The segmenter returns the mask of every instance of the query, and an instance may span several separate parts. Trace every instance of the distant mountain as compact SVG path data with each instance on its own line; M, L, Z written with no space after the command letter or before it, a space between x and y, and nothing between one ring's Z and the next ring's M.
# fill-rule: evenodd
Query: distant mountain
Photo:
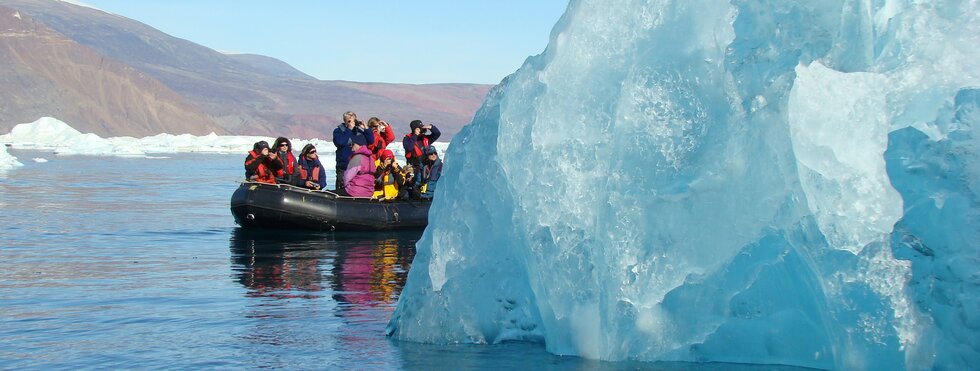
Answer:
M344 111L353 110L365 121L369 116L379 116L394 124L399 131L407 132L409 120L418 119L438 125L450 137L472 118L491 86L472 84L438 84L416 85L317 80L274 58L252 55L226 55L188 41L170 36L144 24L119 16L54 0L0 0L0 5L7 5L39 20L49 27L104 56L132 67L159 81L194 104L228 133L256 135L279 135L328 138Z
M266 56L254 54L224 54L227 56L242 63L246 64L268 75L277 77L288 78L315 80L315 78L304 73L294 68L289 64L274 58Z
M55 116L73 123L78 130L106 135L144 136L164 132L201 134L226 132L196 106L160 82L124 64L111 60L49 28L17 10L0 6L0 104L0 131L7 132L16 124L34 121L43 116Z

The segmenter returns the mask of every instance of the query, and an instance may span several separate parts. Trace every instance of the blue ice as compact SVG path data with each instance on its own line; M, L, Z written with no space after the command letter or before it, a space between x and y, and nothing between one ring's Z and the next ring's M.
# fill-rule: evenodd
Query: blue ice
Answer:
M832 369L967 369L980 364L980 140L974 129L980 125L980 4L975 1L832 0L828 1L572 1L552 32L548 47L495 87L476 116L449 148L442 182L408 280L387 331L396 339L434 343L497 343L507 341L540 341L551 353L607 360L714 361L796 365Z

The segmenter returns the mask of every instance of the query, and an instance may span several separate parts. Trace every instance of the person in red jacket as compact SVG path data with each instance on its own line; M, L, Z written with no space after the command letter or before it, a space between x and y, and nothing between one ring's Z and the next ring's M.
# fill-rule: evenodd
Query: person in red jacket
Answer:
M389 144L395 140L395 136L394 131L387 122L376 117L371 117L368 121L368 127L374 134L374 139L373 143L369 143L368 146L372 153L372 159L380 159L380 154Z
M268 143L265 141L258 141L253 146L253 150L249 152L244 164L245 168L245 175L248 180L263 183L276 184L275 173L281 169L282 164L274 152L270 152Z
M290 184L294 181L292 179L296 171L296 167L297 159L293 154L290 140L284 137L278 137L274 143L276 147L271 150L276 153L277 159L281 164L282 168L276 172L276 180L280 183Z
M437 128L431 124L424 124L419 120L414 120L409 124L412 132L404 136L403 143L407 164L416 169L421 169L425 149L438 139L442 133ZM413 184L417 184L421 182L421 172L416 170ZM428 130L428 134L424 133Z

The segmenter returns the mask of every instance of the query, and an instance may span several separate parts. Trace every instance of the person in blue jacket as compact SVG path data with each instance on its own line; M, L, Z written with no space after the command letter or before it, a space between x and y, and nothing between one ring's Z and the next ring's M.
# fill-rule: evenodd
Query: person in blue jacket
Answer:
M320 190L326 188L326 173L321 163L318 158L317 151L313 144L307 144L301 151L296 168L296 173L294 177L295 185L309 189Z
M431 199L435 191L437 183L441 176L443 165L442 161L439 157L437 149L433 146L427 146L424 152L425 156L422 162L422 168L421 185L419 188L421 192L421 198L427 199Z
M344 194L344 182L343 175L346 170L353 151L352 146L353 142L352 140L355 135L363 135L369 144L374 142L374 133L361 121L357 120L355 112L348 111L343 114L343 121L333 132L333 142L336 147L336 166L335 191L340 194Z

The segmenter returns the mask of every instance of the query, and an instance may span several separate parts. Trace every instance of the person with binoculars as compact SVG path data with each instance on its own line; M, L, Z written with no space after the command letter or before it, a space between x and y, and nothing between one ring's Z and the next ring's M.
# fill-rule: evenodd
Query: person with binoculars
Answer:
M395 135L394 131L386 121L372 116L368 121L367 126L374 134L375 138L373 142L368 143L368 146L372 153L372 158L376 160L381 160L381 152L385 150L388 145L395 140Z
M253 146L253 150L249 152L244 163L246 180L259 182L263 183L276 184L275 174L282 169L282 164L278 159L276 152L271 152L269 145L266 141L258 141Z
M403 142L403 146L405 150L405 156L407 164L411 165L416 169L421 169L425 155L425 149L427 148L440 137L441 133L438 128L431 124L424 124L419 120L414 120L409 124L412 132L405 135ZM416 171L413 178L412 184L416 186L420 186L422 173L420 171Z
M333 142L336 147L336 169L335 192L339 194L346 195L347 193L344 188L344 174L348 167L349 162L354 151L352 147L354 138L361 136L365 139L367 143L375 143L375 137L374 132L367 127L362 121L358 120L354 112L348 111L343 114L343 123L337 126L333 132Z

